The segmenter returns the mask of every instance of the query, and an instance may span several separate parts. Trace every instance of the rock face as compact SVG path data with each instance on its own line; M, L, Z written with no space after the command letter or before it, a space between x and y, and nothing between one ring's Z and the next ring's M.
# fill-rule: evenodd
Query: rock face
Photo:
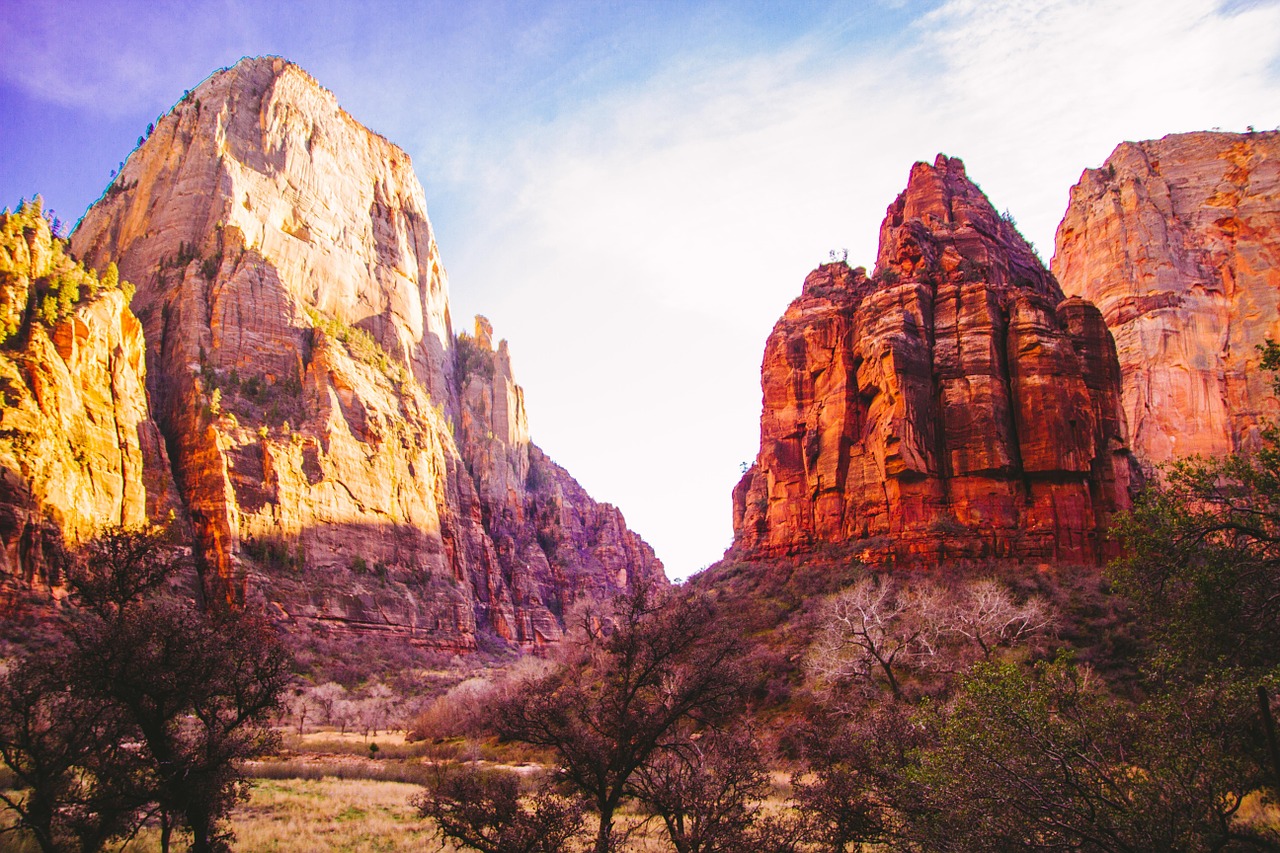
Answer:
M1086 170L1071 192L1069 206L1057 233L1053 268L1065 292L1092 300L1101 310L1116 341L1123 378L1123 404L1134 452L1147 467L1190 454L1216 455L1258 446L1260 421L1280 414L1267 374L1258 370L1256 346L1268 338L1280 340L1280 132L1237 134L1201 132L1118 146L1102 168Z
M1007 557L1093 563L1110 553L1100 534L1112 514L1128 505L1132 471L1119 404L1119 375L1114 347L1098 310L1081 299L1064 299L1059 287L1023 239L967 178L961 161L940 156L933 165L916 163L904 193L890 206L883 222L876 276L835 263L813 272L768 339L762 367L761 453L734 491L735 547L749 554L781 555L828 543L867 542L868 559L906 559L926 563L959 557Z
M178 483L209 566L207 584L215 594L238 599L249 581L293 618L345 631L393 633L443 649L471 649L478 626L517 643L533 644L559 636L562 609L582 590L616 590L637 579L663 579L661 565L611 509L598 506L563 472L547 464L549 492L529 485L541 455L529 441L521 390L513 384L505 346L468 338L469 352L492 369L459 377L444 273L418 181L406 154L357 123L305 72L280 58L247 59L214 75L180 101L130 157L117 180L77 227L71 245L92 263L118 262L122 275L139 284L134 306L146 329L149 386L159 425L170 443ZM609 517L616 525L575 523Z
M468 470L472 472L485 528L496 553L501 576L510 579L506 589L495 589L490 605L492 626L505 639L532 637L550 639L561 635L560 618L576 598L629 587L633 581L652 582L664 576L652 549L629 529L617 508L593 501L569 474L529 441L522 389L513 382L507 343L502 340L494 350L490 323L478 316L474 336L459 335L457 367L461 393L460 444Z
M75 267L38 213L29 211L0 216L0 314L13 321L0 352L0 612L6 612L15 592L28 588L57 588L61 582L53 554L64 543L80 542L105 524L135 524L179 509L161 434L150 417L145 387L146 371L142 326L128 308L126 295L116 288L81 293L81 282L98 286L97 277ZM67 301L54 319L42 320L38 311L56 283L70 281L78 302Z

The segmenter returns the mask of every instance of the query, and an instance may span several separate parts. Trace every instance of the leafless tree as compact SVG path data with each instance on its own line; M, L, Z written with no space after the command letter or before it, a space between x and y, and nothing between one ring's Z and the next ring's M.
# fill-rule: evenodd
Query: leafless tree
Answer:
M945 636L947 617L942 594L933 583L902 584L890 577L867 576L833 597L822 611L822 621L810 653L809 669L828 688L852 682L864 685L884 685L898 699L903 693L901 678L904 671L929 669L939 661L939 645Z
M644 809L662 819L677 853L729 853L733 851L762 849L760 842L763 834L773 832L761 810L761 802L768 794L770 783L767 767L762 759L760 746L744 727L727 730L711 730L683 738L657 756L636 773L635 789Z
M682 591L642 588L617 599L612 614L583 613L577 644L571 646L566 665L546 676L528 682L499 705L498 727L503 736L556 750L565 779L593 801L599 816L594 853L606 853L613 848L613 820L620 803L632 793L634 775L666 747L683 724L706 725L725 720L739 709L742 689L736 673L737 641L724 630L709 599Z
M1049 632L1054 624L1054 615L1049 605L1040 597L1031 597L1019 604L1005 586L992 579L983 579L965 584L959 591L958 600L951 610L948 630L964 638L979 650L984 659L990 659L997 648L1013 646L1030 641Z
M328 682L324 684L309 688L308 692L321 720L326 725L337 725L336 712L341 702L345 700L347 693L346 688L335 682Z
M545 782L527 796L522 796L520 779L514 772L478 769L474 767L438 765L435 777L413 802L422 816L434 820L440 840L449 840L483 853L562 853L581 832L583 817L583 802L556 793Z

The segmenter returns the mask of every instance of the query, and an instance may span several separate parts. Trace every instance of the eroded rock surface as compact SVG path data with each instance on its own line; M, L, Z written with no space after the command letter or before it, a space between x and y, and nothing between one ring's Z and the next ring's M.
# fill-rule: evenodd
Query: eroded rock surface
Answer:
M14 321L0 349L0 614L17 591L31 588L56 589L62 582L54 556L61 547L79 543L105 525L136 524L180 509L162 438L150 415L145 387L146 371L142 326L128 307L126 295L117 288L93 293L76 291L77 302L65 304L49 322L40 318L40 306L55 281L98 281L74 269L41 216L27 212L0 216L0 314Z
M1088 299L1098 305L1116 341L1123 378L1122 398L1133 450L1147 467L1192 454L1215 455L1258 447L1260 423L1280 413L1267 373L1259 371L1256 346L1268 338L1280 340L1280 132L1239 134L1199 132L1119 145L1100 169L1087 169L1071 192L1069 206L1057 233L1053 268L1065 292Z
M598 556L587 559L544 532L538 519L558 505L568 519L612 517L565 475L557 499L527 485L539 454L529 442L521 391L513 382L505 347L468 340L491 370L483 381L459 374L444 273L419 184L407 154L357 123L305 72L280 58L247 59L214 75L176 104L77 228L72 245L94 264L116 259L123 275L139 284L134 306L146 329L149 382L158 421L173 449L176 475L218 595L239 599L249 581L293 619L341 631L390 633L450 651L473 648L477 630L490 630L515 643L534 644L559 636L562 612L582 590L617 591L639 577L662 579L661 565L620 520L563 538ZM564 519L546 530L574 527Z
M1101 535L1111 515L1128 504L1132 470L1119 404L1119 376L1114 348L1098 310L1081 299L1067 299L1028 245L967 178L961 161L940 156L933 165L916 163L905 192L890 206L883 222L876 276L839 264L826 265L813 272L768 339L762 366L761 453L734 491L735 546L748 553L779 556L828 543L867 542L867 558L934 562L957 557L1006 557L1094 563L1111 552Z

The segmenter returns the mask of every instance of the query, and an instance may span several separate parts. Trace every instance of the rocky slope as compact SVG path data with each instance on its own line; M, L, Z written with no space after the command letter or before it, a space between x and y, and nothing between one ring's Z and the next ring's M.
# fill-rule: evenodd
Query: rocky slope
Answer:
M1098 310L1081 299L1067 299L1029 246L966 176L961 161L940 156L933 165L916 163L904 193L890 206L882 226L876 275L835 263L814 271L769 337L762 365L761 453L734 491L735 548L748 555L780 555L831 543L865 542L867 559L905 558L926 563L959 557L1005 557L1093 563L1110 553L1101 533L1111 515L1127 505L1134 475L1119 404L1119 374L1114 347Z
M477 627L529 645L558 637L562 611L582 590L616 590L637 579L663 579L661 564L612 509L598 505L529 442L520 389L512 381L505 347L470 338L467 351L490 368L459 374L444 272L418 181L406 154L357 123L305 72L280 58L247 59L214 75L180 101L130 157L115 182L76 228L71 245L92 264L116 260L123 275L139 285L133 304L147 334L148 383L158 422L170 444L176 478L209 565L210 590L234 600L251 581L293 619L342 631L390 633L444 649L473 648Z
M1201 132L1118 146L1102 168L1086 170L1071 192L1069 206L1057 233L1053 269L1065 292L1097 303L1115 337L1123 378L1123 403L1134 451L1148 467L1192 453L1214 455L1257 446L1260 421L1280 414L1268 376L1258 370L1257 344L1280 335L1280 132L1237 134Z
M21 589L59 587L57 549L83 540L103 524L132 524L180 510L161 435L150 416L145 388L146 370L142 329L113 273L106 281L73 262L34 205L18 213L0 215L0 614L7 613Z

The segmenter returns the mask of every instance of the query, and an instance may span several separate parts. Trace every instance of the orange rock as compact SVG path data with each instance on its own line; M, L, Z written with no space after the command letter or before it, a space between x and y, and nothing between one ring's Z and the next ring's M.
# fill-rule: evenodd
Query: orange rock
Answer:
M1127 506L1131 469L1119 410L1116 356L1098 311L1081 300L1064 300L1056 282L1011 224L1001 218L965 175L961 161L940 156L934 165L915 164L906 191L890 206L882 227L877 274L832 263L813 272L768 339L762 369L761 452L734 492L735 546L748 552L777 555L831 543L889 537L879 556L935 562L952 557L1012 557L1095 563L1111 551L1100 535L1113 512Z
M1116 342L1123 379L1122 398L1133 450L1147 468L1190 454L1214 455L1258 447L1260 423L1280 413L1268 375L1258 370L1257 344L1280 335L1280 132L1239 134L1201 132L1118 146L1101 169L1086 170L1071 193L1069 206L1057 233L1053 268L1066 293L1089 299L1101 309Z
M663 579L661 564L610 508L599 506L530 444L521 389L514 383L505 344L492 352L491 329L464 343L488 370L483 378L467 373L451 325L445 276L420 185L405 152L356 123L307 73L280 58L247 59L209 78L157 124L154 134L130 157L112 189L88 212L71 240L96 265L112 258L139 288L134 303L146 328L152 397L210 573L210 593L236 601L251 587L277 602L290 619L343 632L382 632L446 650L472 649L478 629L524 645L558 638L563 615L579 594L620 590L638 578ZM545 491L528 485L539 467L547 474Z
M23 588L56 588L63 582L47 550L83 541L105 525L138 524L180 510L163 442L148 407L143 331L119 289L95 295L83 293L72 311L49 328L42 322L31 321L0 350L0 613L5 612L10 594ZM25 240L4 249L0 270L5 307L16 315L23 314L34 282L59 275L50 265L55 244L44 219L24 219Z

